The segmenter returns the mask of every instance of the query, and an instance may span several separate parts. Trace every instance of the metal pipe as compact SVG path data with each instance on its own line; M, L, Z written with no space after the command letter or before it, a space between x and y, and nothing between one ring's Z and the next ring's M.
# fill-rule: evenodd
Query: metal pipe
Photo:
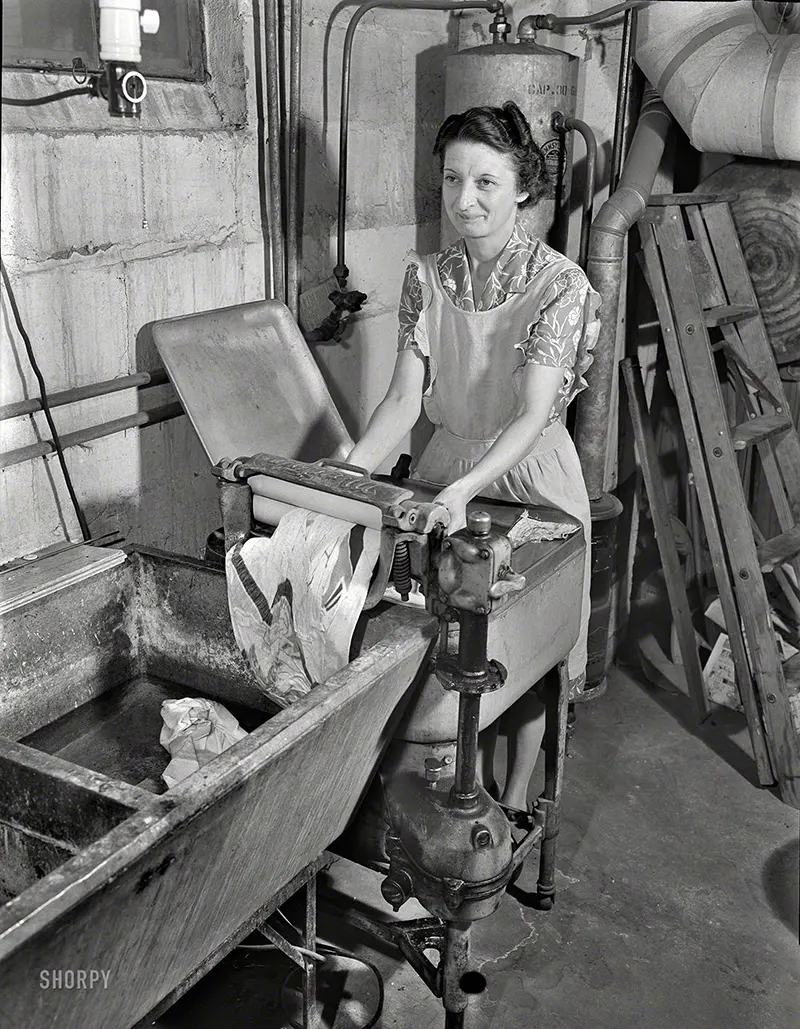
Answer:
M597 150L597 144L595 135L591 127L585 121L569 116L564 116L558 111L553 119L553 126L558 131L567 131L574 130L582 136L586 149L586 162L578 261L579 266L585 271L587 260L589 236L593 213L593 205L595 190Z
M601 296L601 327L592 365L588 373L589 388L579 395L576 420L575 439L590 500L597 500L603 493L609 421L609 407L616 367L616 339L625 244L628 232L645 211L664 149L671 116L657 92L649 85L645 90L641 111L628 157L617 189L602 206L591 228L586 272L591 283Z
M283 208L283 175L281 165L281 124L278 41L279 21L277 7L278 0L265 0L265 47L267 102L267 119L270 227L272 263L272 297L285 303L286 298Z
M347 182L350 71L353 41L356 29L363 16L375 8L438 10L444 11L484 9L492 13L504 13L504 5L498 0L488 0L484 2L464 3L457 0L370 0L355 11L347 27L343 49L340 107L339 166L337 237L337 263L334 274L342 291L346 287L349 271L345 262L345 237Z
M287 141L288 145L287 222L286 256L287 272L287 305L296 319L298 312L299 278L298 255L299 241L298 237L299 215L298 203L299 191L299 151L300 143L299 132L301 101L301 60L303 0L291 0L290 15L290 61L289 84L289 111Z
M615 117L615 121L609 181L609 193L613 193L618 183L624 158L626 131L630 91L630 85L633 63L633 44L636 28L636 9L632 8L625 12L620 60Z
M468 996L462 988L462 981L468 970L470 958L471 923L447 920L445 924L445 942L440 964L442 977L441 990L442 999L445 1010L445 1029L464 1029L464 1016L468 1002Z
M132 428L156 424L184 414L182 405L176 401L147 411L142 411L120 418L88 427L60 436L62 449L78 445ZM0 454L0 468L4 468L56 452L56 447L52 441L43 440L34 444Z
M167 384L170 380L165 370L159 369L150 372L139 372L129 375L73 388L48 395L49 407L63 406L91 398L109 395L126 389L152 387ZM41 398L35 397L2 406L0 406L0 421L6 420L30 414L42 410Z
M585 25L593 25L610 19L621 13L647 6L648 0L628 0L628 2L621 3L599 12L580 16L566 16L562 17L551 14L537 15L530 15L520 21L517 32L543 29L550 30L559 27Z

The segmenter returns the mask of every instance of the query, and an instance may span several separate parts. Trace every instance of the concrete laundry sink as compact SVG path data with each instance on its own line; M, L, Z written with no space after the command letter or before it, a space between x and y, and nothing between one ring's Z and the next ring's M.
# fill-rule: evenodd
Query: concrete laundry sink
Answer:
M224 575L195 560L143 549L131 549L125 563L12 612L4 618L0 676L0 904L0 1027L118 1029L135 1024L181 983L341 833L356 808L411 693L435 634L435 623L421 612L399 612L386 604L374 614L358 655L344 670L285 711L270 710L235 646L229 620ZM186 695L217 698L237 716L249 735L184 783L160 794L158 779L170 756L158 743L161 700ZM59 969L107 972L106 988L65 990L41 989L40 972Z

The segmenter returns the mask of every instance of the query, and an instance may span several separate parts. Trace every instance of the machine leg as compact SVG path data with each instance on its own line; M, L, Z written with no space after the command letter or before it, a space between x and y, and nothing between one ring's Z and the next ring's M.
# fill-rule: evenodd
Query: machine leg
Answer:
M568 711L569 680L566 661L558 665L558 678L556 683L549 675L546 692L545 765L545 785L542 800L545 811L545 822L541 850L536 906L542 910L550 910L554 904L555 884L556 840L560 827L560 811L565 763Z
M471 923L467 922L460 923L447 921L445 925L445 934L444 947L441 957L442 979L442 1000L445 1010L445 1029L461 1029L464 1025L464 1017L468 1001L468 994L463 990L462 982L468 969L471 929Z
M316 1000L317 986L317 973L316 962L305 955L303 974L302 1015L303 1029L318 1029L320 1022ZM317 943L317 921L316 876L313 876L305 885L305 902L304 946L308 949L316 951Z

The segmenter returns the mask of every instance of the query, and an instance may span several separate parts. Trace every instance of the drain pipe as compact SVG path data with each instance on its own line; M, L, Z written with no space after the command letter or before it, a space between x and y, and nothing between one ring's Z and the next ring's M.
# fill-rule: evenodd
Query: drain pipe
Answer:
M576 419L575 439L590 500L598 500L603 494L607 446L610 402L617 364L616 353L617 327L626 237L629 231L645 211L664 149L671 118L668 110L655 90L649 84L644 91L641 111L629 153L618 187L601 208L591 228L587 266L588 278L601 297L601 327L592 365L588 372L589 388L579 395Z
M601 326L593 364L588 373L589 388L579 395L575 431L575 439L591 503L592 541L591 613L589 627L586 685L581 700L592 700L605 692L609 629L613 602L614 557L617 523L623 507L618 498L604 491L610 407L617 364L616 343L626 237L629 230L644 213L662 156L671 118L655 89L646 86L641 111L629 153L618 186L600 210L591 227L586 268L588 278L601 297Z

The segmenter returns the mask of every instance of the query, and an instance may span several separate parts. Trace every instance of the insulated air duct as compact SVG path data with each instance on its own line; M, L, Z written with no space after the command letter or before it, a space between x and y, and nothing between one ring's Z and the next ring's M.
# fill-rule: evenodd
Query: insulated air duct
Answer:
M664 2L649 4L638 13L636 61L698 151L800 161L800 5L788 3L754 3L742 0L729 3Z

